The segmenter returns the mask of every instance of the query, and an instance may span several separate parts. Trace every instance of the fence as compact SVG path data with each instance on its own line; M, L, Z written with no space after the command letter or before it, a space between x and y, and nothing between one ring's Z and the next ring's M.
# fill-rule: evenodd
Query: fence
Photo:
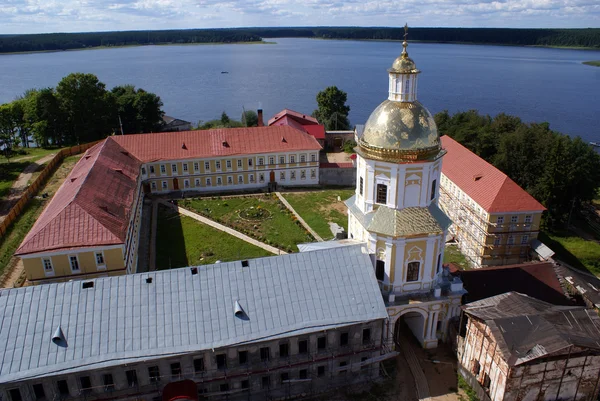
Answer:
M44 184L47 178L54 172L57 167L65 157L80 153L88 149L100 141L88 143L67 148L61 149L55 156L46 166L34 182L30 184L0 224L0 240L5 236L8 229L15 220L19 218L29 201L38 191Z

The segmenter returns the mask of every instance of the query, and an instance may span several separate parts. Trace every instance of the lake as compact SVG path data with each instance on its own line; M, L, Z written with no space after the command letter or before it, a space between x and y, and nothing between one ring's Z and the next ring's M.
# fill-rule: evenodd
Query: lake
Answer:
M334 85L347 92L351 124L364 124L373 109L387 97L388 77L386 70L401 51L400 42L345 41L283 38L274 40L276 44L252 45L208 45L152 46L48 53L0 55L0 103L9 102L29 88L55 86L61 78L72 72L94 73L110 88L116 85L131 84L156 93L162 98L166 114L195 123L218 118L224 110L233 118L240 119L243 108L256 110L260 103L267 119L285 107L309 114L316 108L316 94L327 86ZM587 141L600 141L600 68L580 64L588 60L600 60L600 51L493 46L411 43L408 50L421 72L419 79L419 99L433 114L446 109L452 112L474 109L493 115L503 112L521 117L525 121L549 121L552 129L573 135L579 135Z

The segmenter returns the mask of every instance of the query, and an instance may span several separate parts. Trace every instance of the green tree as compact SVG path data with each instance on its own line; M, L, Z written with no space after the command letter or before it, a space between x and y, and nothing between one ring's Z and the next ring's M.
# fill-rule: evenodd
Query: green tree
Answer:
M350 110L350 107L346 105L347 97L347 93L339 89L335 86L331 86L319 92L316 97L318 108L313 112L312 116L316 118L320 123L324 125L326 130L346 130L350 129L350 123L348 119L348 114Z
M31 90L27 91L23 99L25 115L25 120L36 142L40 146L47 146L51 144L60 146L64 141L63 134L63 130L65 118L53 88L46 88L38 90Z
M150 132L158 130L161 124L164 113L162 109L163 104L159 96L141 89L137 89L132 85L116 86L111 90L117 109L118 116L122 125L124 133L139 133Z
M82 73L72 73L61 80L56 89L56 94L61 108L66 117L66 143L83 143L101 139L111 134L118 123L114 98L105 88L105 84L99 81L95 75Z
M253 110L248 110L243 112L241 117L241 121L244 126L250 127L254 127L258 125L258 117L257 113Z
M13 149L18 142L18 132L13 105L12 103L8 103L0 105L0 148L7 160L11 157Z

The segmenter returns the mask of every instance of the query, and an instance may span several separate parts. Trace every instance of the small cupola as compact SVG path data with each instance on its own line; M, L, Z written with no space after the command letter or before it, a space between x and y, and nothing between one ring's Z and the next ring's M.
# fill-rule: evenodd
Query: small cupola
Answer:
M388 70L389 74L389 95L388 99L392 101L407 102L415 102L417 99L417 76L420 72L416 67L415 63L409 56L407 51L408 41L407 43L408 29L408 25L404 26L405 31L403 45L403 50L401 54L394 62L391 68Z

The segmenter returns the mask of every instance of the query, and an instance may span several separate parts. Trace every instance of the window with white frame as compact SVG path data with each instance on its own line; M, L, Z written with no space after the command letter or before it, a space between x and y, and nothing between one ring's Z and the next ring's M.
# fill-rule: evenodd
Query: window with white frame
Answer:
M376 203L381 204L386 204L387 202L387 185L383 184L377 184L376 189Z
M171 164L172 173L175 174L177 174L177 164Z
M195 187L199 187L200 185L200 179L196 178L198 179L195 179Z
M301 179L306 179L306 172L305 170L301 170L301 175L300 173Z
M69 258L70 265L71 269L73 272L78 271L76 272L80 271L80 268L77 255L70 255Z
M264 165L264 158L260 157L258 159L258 165L260 166Z
M275 164L275 157L273 156L269 156L269 165L271 165Z
M521 238L521 245L526 245L527 243L528 245L529 237L528 235L523 235Z
M364 183L363 177L360 177L359 180L359 195L361 196L363 195Z
M260 183L264 182L264 173L260 173L259 176L259 181Z
M498 216L497 219L496 223L499 224L503 224L504 222L504 217L502 216Z
M215 161L216 170L221 170L221 161Z
M250 183L254 183L254 176L255 175L251 174L249 176L249 181Z
M316 171L317 170L313 169L311 171L311 177L312 179L316 178Z
M97 267L105 267L105 263L104 256L102 252L95 252L95 258Z
M518 216L514 215L512 216L511 217L511 223L517 223L518 221Z
M302 154L301 156L300 154L300 162L304 163L306 160L306 155Z
M210 176L209 178L206 178L206 186L211 186L212 184Z
M155 174L155 170L153 165L150 165L149 168L150 174Z
M509 235L507 241L507 245L514 245L514 237L511 235Z
M168 189L168 186L167 181L162 181L162 187L163 191L164 189Z
M232 185L233 183L233 178L232 176L228 176L227 179L227 183L228 185Z
M166 166L163 164L160 165L160 170L161 174L165 174L166 172Z
M280 156L279 159L279 163L281 164L285 164L285 156Z
M151 184L151 188L152 190L156 190L157 188L156 182L154 181L152 181Z
M314 162L316 161L316 154L311 154L311 161Z
M524 219L524 222L527 223L531 223L532 221L532 215L526 215Z
M238 168L242 168L242 161L243 160L239 159L237 161L237 166Z
M280 180L283 181L285 180L285 172L280 172Z
M227 169L231 169L232 167L232 165L231 160L226 160L226 167Z
M146 175L146 169L147 168L143 167L141 169L143 175Z
M199 164L198 162L194 162L194 171L197 172L199 171Z
M248 165L250 168L253 164L253 161L250 157L250 159L248 159Z
M495 246L499 246L501 243L501 236L496 236L494 240L494 244Z
M290 163L295 163L295 155L290 155Z
M418 281L419 279L420 262L409 262L407 268L407 277L406 282Z
M244 179L243 175L239 175L238 178L238 184L242 184L244 183Z
M295 171L291 171L290 174L290 178L291 180L295 180L296 179L296 175Z
M183 162L182 167L183 172L188 172L188 164L186 163L184 163Z
M42 259L43 263L44 270L46 273L54 271L53 270L53 266L50 258L44 258Z
M217 177L217 185L222 185L222 177Z
M205 171L209 171L210 169L210 162L206 161L204 164L205 168Z
M190 182L187 178L185 181L184 179L184 188L190 188Z

